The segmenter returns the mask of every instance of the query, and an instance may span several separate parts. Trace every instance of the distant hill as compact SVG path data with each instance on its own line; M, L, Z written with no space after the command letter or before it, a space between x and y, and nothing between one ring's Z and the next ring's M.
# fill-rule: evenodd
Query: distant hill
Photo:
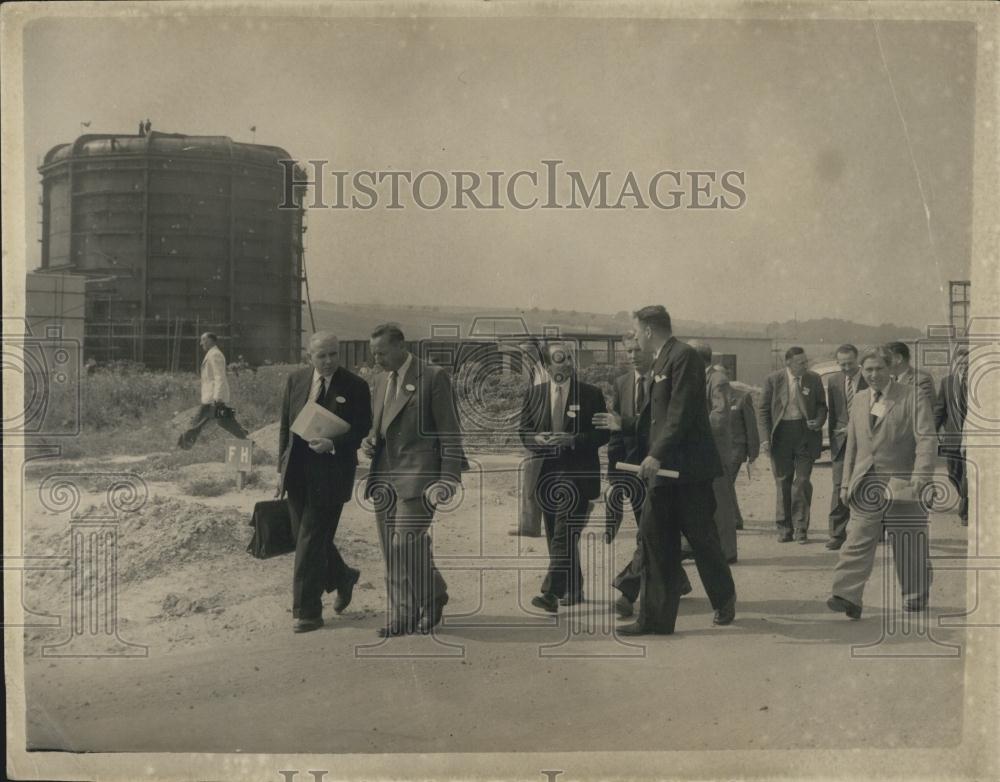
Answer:
M468 336L474 325L480 335L508 335L521 333L524 328L530 333L542 333L545 327L559 327L562 331L601 334L621 334L631 328L630 313L623 311L613 314L562 310L473 307L339 303L315 301L312 306L317 328L331 330L343 339L366 339L375 325L389 321L398 323L410 339L430 337L435 327L458 327L462 336ZM737 336L748 337L768 337L783 343L823 344L849 342L868 345L893 339L913 339L922 336L918 329L890 324L872 326L836 319L826 319L764 324L745 322L706 323L697 321L675 320L674 332L689 337ZM308 312L304 312L304 328L309 331Z
M783 323L771 322L765 327L764 334L782 343L797 342L810 344L841 343L847 342L859 345L872 345L894 340L907 341L920 338L924 334L917 328L896 325L891 323L871 326L838 319L825 318L802 321L787 321Z

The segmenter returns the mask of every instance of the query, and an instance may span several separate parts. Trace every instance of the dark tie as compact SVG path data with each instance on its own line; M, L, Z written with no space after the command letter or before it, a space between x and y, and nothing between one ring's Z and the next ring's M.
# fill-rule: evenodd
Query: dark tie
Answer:
M873 392L873 405L872 410L874 407L879 401L882 395L881 391L875 390ZM876 426L879 419L874 413L870 413L870 425L873 430Z
M645 377L640 375L637 379L635 390L635 406L634 410L635 414L639 414L641 411L645 403Z
M320 378L320 384L319 391L315 400L316 403L322 405L325 397L326 389L326 379L323 375Z
M854 397L855 392L854 387L854 379L850 377L846 377L846 398L848 413Z

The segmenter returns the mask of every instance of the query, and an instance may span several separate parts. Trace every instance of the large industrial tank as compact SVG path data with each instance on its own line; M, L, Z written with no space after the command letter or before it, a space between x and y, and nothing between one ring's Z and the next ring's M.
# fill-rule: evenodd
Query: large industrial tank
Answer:
M85 135L49 150L40 169L43 189L41 270L88 275L85 354L98 361L131 359L155 368L194 369L199 365L198 334L214 330L230 361L242 356L250 363L297 361L301 352L302 210L282 210L284 170L278 161L290 156L278 147L237 143L228 138L152 132L146 135Z

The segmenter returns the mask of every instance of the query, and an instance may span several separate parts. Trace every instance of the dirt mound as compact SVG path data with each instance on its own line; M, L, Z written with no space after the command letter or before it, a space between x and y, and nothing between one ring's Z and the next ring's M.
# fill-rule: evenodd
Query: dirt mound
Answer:
M250 433L249 438L254 441L254 446L255 454L263 451L268 453L276 464L278 457L278 442L279 438L280 422L276 421Z

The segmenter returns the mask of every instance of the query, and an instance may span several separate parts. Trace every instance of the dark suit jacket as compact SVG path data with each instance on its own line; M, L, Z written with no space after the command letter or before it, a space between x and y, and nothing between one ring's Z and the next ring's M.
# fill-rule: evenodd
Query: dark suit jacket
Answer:
M288 377L283 397L279 434L279 468L281 472L281 491L286 490L290 481L304 479L309 493L316 493L325 503L344 503L352 498L357 462L357 451L371 426L371 403L369 387L365 380L340 366L333 374L322 405L352 425L349 431L333 439L334 453L317 454L311 450L306 442L290 431L290 426L311 396L314 368L306 367L295 371Z
M429 365L413 355L409 369L401 381L395 402L389 410L384 408L389 373L383 372L377 378L373 392L373 421L371 435L375 443L375 450L365 496L370 496L378 482L385 481L392 485L397 497L404 500L420 497L428 486L444 479L460 483L462 469L468 467L461 440L461 430L449 377L443 368ZM387 421L386 436L381 434L383 420Z
M621 417L621 431L611 433L608 445L608 459L609 471L614 471L614 465L620 461L637 464L648 454L648 430L638 427L641 413L648 407L650 375L646 376L647 389L642 411L635 411L635 371L631 370L615 378L613 385L612 411Z
M893 378L895 382L911 387L916 386L918 392L924 394L925 398L932 407L935 401L935 387L933 376L925 370L915 368L911 367L905 375Z
M522 410L520 430L523 444L530 451L542 457L540 472L540 485L544 476L557 473L566 475L576 486L582 497L591 500L600 496L601 477L598 451L609 439L609 432L594 428L593 415L607 411L603 394L599 388L579 380L574 376L570 383L567 398L567 407L562 431L573 434L573 444L569 447L540 446L534 440L534 434L552 431L551 404L552 383L548 382L532 386L527 395Z
M939 432L939 437L943 450L953 453L961 452L961 438L967 411L967 396L963 391L961 376L954 374L950 374L943 380L933 407L933 413L935 429Z
M730 402L732 394L728 376L724 369L720 366L712 366L706 370L706 399L710 425L721 458L728 459L732 449L732 438L730 418Z
M731 431L734 454L738 449L742 455L745 448L745 457L754 460L759 456L760 442L756 415L752 398L750 394L737 391L731 387L733 397L730 409L731 415Z
M789 401L789 388L787 370L783 368L766 377L758 411L759 428L761 440L770 442L773 450L774 434L783 417ZM826 397L821 378L817 373L807 370L800 381L805 402L805 411L807 419L819 419L820 428L816 430L807 430L806 436L810 454L814 460L818 458L822 450L822 440L821 427L826 421L827 414Z
M653 364L653 384L648 408L650 440L649 454L660 461L662 469L671 469L680 472L678 481L682 483L712 480L724 473L710 426L706 394L705 365L695 350L672 336L661 349Z
M846 386L847 378L842 371L829 377L827 388L828 416L828 430L831 460L835 461L841 457L847 440L847 429L850 412L847 405ZM868 387L863 375L859 369L857 377L857 386L856 393Z

